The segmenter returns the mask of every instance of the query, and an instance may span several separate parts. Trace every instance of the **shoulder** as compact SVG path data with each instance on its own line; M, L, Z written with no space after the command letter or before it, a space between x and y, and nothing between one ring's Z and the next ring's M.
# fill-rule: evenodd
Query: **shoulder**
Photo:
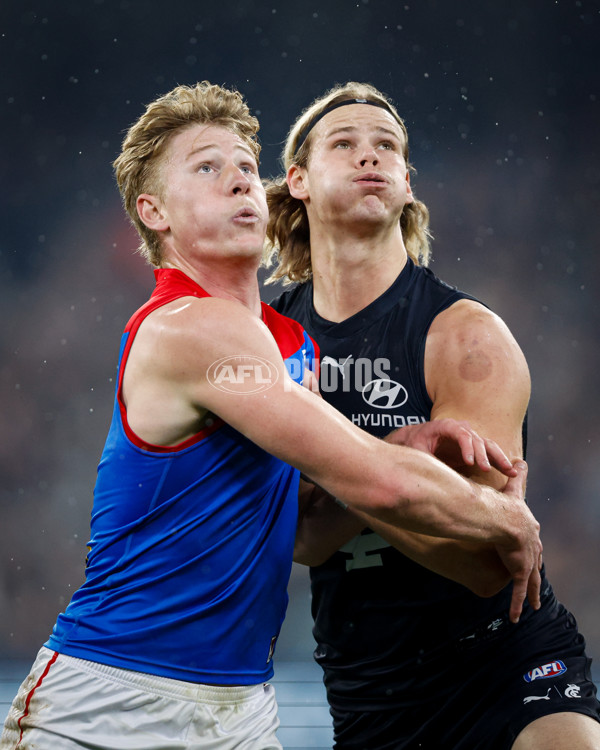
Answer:
M273 338L260 318L239 302L215 297L181 297L166 304L150 313L142 325L137 337L148 355L170 370L184 369L187 362L193 369L214 361L217 357L246 351L248 347Z
M252 313L245 305L235 300L209 296L205 297L184 296L171 301L152 312L148 317L148 321L166 333L176 334L187 333L192 336L199 336L217 330L231 330L234 334L238 323L245 325L257 325L261 323L260 317Z
M496 314L480 303L471 299L461 299L437 315L431 325L426 345L426 367L429 383L441 383L453 373L460 377L461 381L473 383L488 381L493 378L504 380L507 385L519 381L526 387L529 380L528 367L524 356L517 342L505 322Z
M430 335L468 346L481 346L504 342L516 343L511 332L500 316L473 298L459 298L438 314L433 321L430 330Z

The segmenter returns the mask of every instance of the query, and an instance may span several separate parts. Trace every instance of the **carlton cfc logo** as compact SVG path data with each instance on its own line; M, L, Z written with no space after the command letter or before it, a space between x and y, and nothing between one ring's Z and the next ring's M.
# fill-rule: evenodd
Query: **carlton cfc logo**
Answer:
M408 400L408 394L405 387L397 382L389 379L377 379L371 381L365 385L362 392L362 396L365 402L371 406L381 409L390 409L401 406Z
M538 679L543 679L556 677L567 671L565 664L560 660L556 660L531 670L524 675L523 675L525 682L532 682Z

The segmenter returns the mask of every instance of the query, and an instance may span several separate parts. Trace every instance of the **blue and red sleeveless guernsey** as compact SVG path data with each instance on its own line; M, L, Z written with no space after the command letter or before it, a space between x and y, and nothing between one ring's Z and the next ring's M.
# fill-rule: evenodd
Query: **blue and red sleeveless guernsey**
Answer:
M113 419L99 466L94 496L86 579L58 620L46 646L60 653L121 668L197 683L232 685L257 684L272 677L272 652L285 614L297 515L298 471L258 447L219 418L212 425L178 446L167 448L142 443L129 428L121 394L121 385L128 354L138 328L149 313L177 298L211 296L177 269L156 270L156 287L149 301L132 316L122 337ZM299 324L284 317L263 303L263 320L275 338L292 377L300 383L305 364L316 361L315 346Z

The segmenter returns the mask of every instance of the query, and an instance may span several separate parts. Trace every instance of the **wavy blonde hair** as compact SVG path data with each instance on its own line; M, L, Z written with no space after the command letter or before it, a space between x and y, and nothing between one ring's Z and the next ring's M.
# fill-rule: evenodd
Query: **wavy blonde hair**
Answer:
M277 264L265 283L272 283L281 279L287 284L294 282L305 282L312 277L309 222L303 201L291 197L284 175L266 182L266 187L270 218L267 230L265 265ZM361 99L379 104L394 117L404 136L404 156L408 170L415 172L409 161L408 136L405 124L389 98L368 83L350 82L342 85L337 85L311 103L294 122L287 136L281 162L286 174L292 164L305 168L308 164L312 142L312 129L301 142L305 128L328 108L346 100ZM416 200L406 205L401 216L400 223L407 252L414 262L426 266L430 258L429 211L423 202Z
M162 196L162 189L160 164L168 143L174 134L195 124L208 124L223 127L238 135L251 149L258 163L261 148L257 138L259 127L258 120L252 115L241 94L203 80L193 86L178 86L149 104L143 114L129 129L123 142L121 152L113 164L118 185L126 211L142 240L139 251L153 267L161 266L162 251L159 233L148 228L139 217L136 206L138 195L145 193Z

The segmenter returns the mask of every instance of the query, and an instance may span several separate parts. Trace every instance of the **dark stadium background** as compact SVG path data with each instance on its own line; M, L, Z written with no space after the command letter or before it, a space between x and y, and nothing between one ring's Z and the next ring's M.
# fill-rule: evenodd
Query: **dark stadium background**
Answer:
M366 79L393 97L409 128L416 194L429 205L435 237L433 271L486 301L507 321L525 352L532 371L529 501L542 524L548 573L561 599L574 610L595 657L600 659L600 558L599 313L600 165L599 9L593 0L507 0L496 2L438 0L190 1L87 0L5 1L0 8L0 109L2 216L0 235L0 656L31 659L82 578L93 482L110 415L118 341L127 316L149 295L153 273L134 252L137 242L121 208L111 169L124 129L141 113L144 104L178 84L205 79L240 88L262 122L263 176L277 174L279 149L294 115L334 82ZM290 587L291 605L277 656L284 659L311 658L309 595L303 572L295 568Z

